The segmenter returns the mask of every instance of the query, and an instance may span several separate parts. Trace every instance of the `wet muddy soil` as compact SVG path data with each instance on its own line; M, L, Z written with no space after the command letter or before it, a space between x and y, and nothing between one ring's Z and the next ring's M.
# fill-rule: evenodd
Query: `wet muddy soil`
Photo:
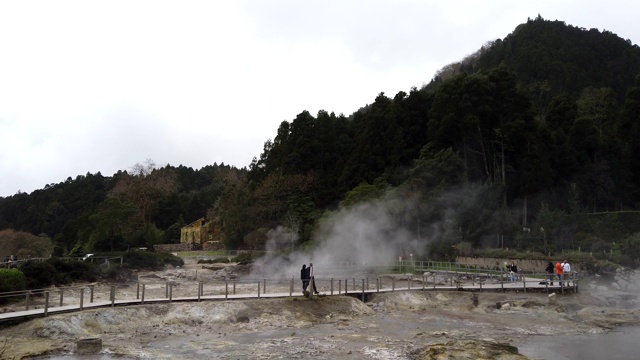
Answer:
M331 358L352 359L478 359L483 358L526 359L508 344L529 344L532 337L575 336L606 333L613 325L602 320L615 318L616 324L633 324L638 322L637 310L612 310L594 306L592 297L571 295L559 298L556 304L550 305L546 294L443 292L418 292L376 294L367 304L350 297L331 297L297 298L162 304L90 310L35 319L0 330L0 346L3 359L41 358L60 359L85 359L76 353L77 340L96 337L102 340L102 351L90 358L161 359L274 359Z

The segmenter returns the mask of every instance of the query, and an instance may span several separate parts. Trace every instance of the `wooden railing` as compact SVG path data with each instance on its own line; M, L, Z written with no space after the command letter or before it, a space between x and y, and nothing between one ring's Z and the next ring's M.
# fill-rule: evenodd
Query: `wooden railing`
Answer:
M139 281L127 284L93 284L82 286L51 288L16 292L0 293L0 300L18 301L24 305L24 310L0 314L0 321L23 317L48 315L52 312L60 312L77 311L89 308L164 302L241 299L272 297L284 297L303 296L301 280L293 278L248 278L236 280L203 280L195 278L178 281ZM467 290L472 291L558 291L563 294L567 291L578 292L578 273L569 274L561 283L554 277L554 286L550 285L549 274L537 273L521 276L513 282L504 273L496 272L462 271L454 266L451 270L440 270L441 266L429 267L417 266L423 273L417 275L411 274L392 274L373 277L343 277L337 278L315 277L316 286L322 295L350 295L365 298L366 294L399 291ZM123 295L121 289L129 287L128 295Z

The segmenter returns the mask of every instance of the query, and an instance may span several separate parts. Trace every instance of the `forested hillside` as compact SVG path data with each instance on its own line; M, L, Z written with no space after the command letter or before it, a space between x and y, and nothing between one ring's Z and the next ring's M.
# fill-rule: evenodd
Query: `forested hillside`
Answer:
M521 25L503 39L487 43L478 52L439 71L428 86L389 96L382 93L348 117L321 110L316 116L305 111L279 126L276 137L265 142L263 150L246 170L217 164L198 170L182 167L141 165L110 177L88 174L26 194L0 198L0 227L50 235L56 242L58 254L116 249L178 240L180 226L205 215L218 222L228 248L263 248L271 229L282 228L295 235L296 247L315 240L314 232L335 210L355 207L364 202L384 203L390 197L401 200L388 208L393 219L421 243L426 257L443 258L496 246L514 248L544 253L578 249L598 254L620 254L619 262L633 264L640 256L640 110L640 47L609 32L579 28L538 17Z

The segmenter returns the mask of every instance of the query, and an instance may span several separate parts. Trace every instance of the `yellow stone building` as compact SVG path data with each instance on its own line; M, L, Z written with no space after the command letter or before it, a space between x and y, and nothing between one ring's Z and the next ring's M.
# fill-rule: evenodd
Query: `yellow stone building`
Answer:
M214 222L210 221L203 217L181 228L181 243L188 243L203 244L206 242L219 242L219 232Z

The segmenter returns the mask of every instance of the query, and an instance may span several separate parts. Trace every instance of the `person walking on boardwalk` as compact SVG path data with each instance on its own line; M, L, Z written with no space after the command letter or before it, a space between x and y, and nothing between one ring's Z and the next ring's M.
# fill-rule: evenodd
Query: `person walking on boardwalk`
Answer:
M569 284L570 275L571 271L571 267L567 260L564 260L563 265L562 263L563 271L563 276L565 280L565 286L568 286Z
M309 284L309 270L306 266L306 264L303 264L301 270L302 289L303 295L306 290Z
M554 266L552 262L550 261L549 261L545 270L549 275L548 275L549 277L550 285L553 285L554 273Z
M316 285L313 272L313 265L311 262L307 270L308 274L308 278L309 278L311 282L311 286L310 291L313 290L313 293L317 295L319 293L316 287Z
M562 284L563 278L562 280L563 274L563 267L560 261L558 260L555 266L556 271L556 275L558 276L559 285L562 286Z

